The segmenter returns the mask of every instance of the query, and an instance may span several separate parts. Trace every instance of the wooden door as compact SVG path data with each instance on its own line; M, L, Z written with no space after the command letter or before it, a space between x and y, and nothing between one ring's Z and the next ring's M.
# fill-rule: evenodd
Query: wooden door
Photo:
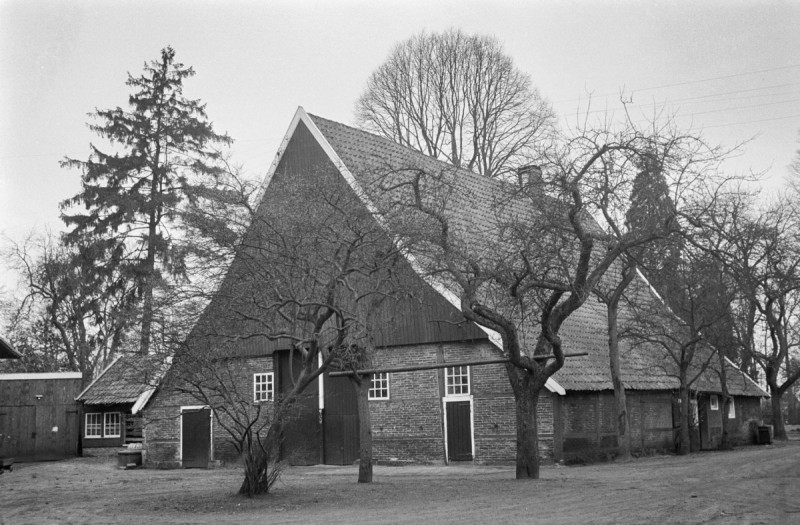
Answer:
M318 464L323 461L322 438L322 428L319 410L319 379L315 379L297 398L291 411L291 415L284 428L281 452L283 458L288 460L291 465L311 465ZM296 352L291 368L289 361L290 352L286 351L274 353L274 365L277 372L277 386L279 395L287 393L293 386L292 374L297 378L301 369L300 356Z
M350 465L359 457L359 441L357 401L357 397L355 389L348 378L344 377L331 378L326 374L324 378L324 407L323 417L324 463L334 465Z
M472 452L471 404L469 400L465 401L456 401L446 402L447 446L448 444L448 459L452 461L469 461L473 459Z
M182 445L182 464L184 468L207 468L210 459L211 439L211 411L207 408L189 409L182 411L181 415Z
M13 457L18 461L36 461L36 440L37 436L36 419L37 406L33 405L21 405L23 406L3 407L3 414L0 419L3 423L0 427L0 433L12 437L4 439L0 451L0 455L7 457Z

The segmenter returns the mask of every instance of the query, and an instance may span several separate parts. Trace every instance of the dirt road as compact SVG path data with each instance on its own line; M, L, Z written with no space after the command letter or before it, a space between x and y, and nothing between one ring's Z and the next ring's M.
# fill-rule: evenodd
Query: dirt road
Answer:
M689 523L800 523L800 440L770 446L744 447L731 452L704 452L685 457L663 456L639 459L627 464L602 464L580 467L544 466L540 481L515 481L512 468L460 466L438 467L376 467L375 484L357 485L357 467L301 467L288 469L272 494L251 500L234 494L240 480L239 469L154 471L150 470L119 471L109 460L87 458L59 462L17 465L15 472L0 476L0 524L34 523L498 523Z

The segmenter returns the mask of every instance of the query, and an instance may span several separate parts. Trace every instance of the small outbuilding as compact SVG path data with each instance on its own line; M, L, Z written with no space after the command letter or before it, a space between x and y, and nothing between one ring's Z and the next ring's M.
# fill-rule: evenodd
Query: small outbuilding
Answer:
M83 422L81 430L84 451L91 454L93 449L106 449L142 442L142 422L141 411L155 391L157 383L163 372L164 359L159 356L144 356L132 355L118 357L95 378L75 399L83 406Z
M74 400L81 388L82 376L80 372L57 372L53 373L20 373L0 374L0 457L13 458L17 461L31 461L54 460L74 457L79 454L79 404Z

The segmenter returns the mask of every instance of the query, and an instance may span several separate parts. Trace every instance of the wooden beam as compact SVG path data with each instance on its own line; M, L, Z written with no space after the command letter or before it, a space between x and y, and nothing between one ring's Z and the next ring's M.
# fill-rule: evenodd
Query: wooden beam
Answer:
M343 377L355 375L371 375L381 373L391 373L406 372L439 369L460 366L479 366L495 364L506 364L510 359L497 359L495 360L487 360L431 364L424 365L390 368L367 369L354 371L333 371L328 374L331 377ZM588 352L573 353L565 354L565 358L583 356L588 355ZM554 356L535 356L531 359L538 360L544 360L556 357Z

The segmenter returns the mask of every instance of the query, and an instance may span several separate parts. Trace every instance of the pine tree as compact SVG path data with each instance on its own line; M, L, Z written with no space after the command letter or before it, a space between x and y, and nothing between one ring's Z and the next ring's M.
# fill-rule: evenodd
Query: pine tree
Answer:
M183 97L183 80L196 74L193 69L175 61L175 51L168 47L161 51L160 59L145 64L143 74L137 77L128 74L127 85L134 89L127 109L96 110L92 115L99 123L89 128L110 143L112 153L103 152L92 144L90 158L85 161L67 158L61 163L62 167L82 170L82 192L62 203L62 220L72 228L65 237L67 243L91 246L98 259L98 271L115 274L133 284L135 298L141 305L140 353L149 353L154 312L154 291L170 278L186 275L186 252L175 240L175 232L179 231L181 206L196 199L202 182L222 175L219 146L232 143L228 135L216 133L207 118L204 103ZM82 204L85 213L68 213Z

